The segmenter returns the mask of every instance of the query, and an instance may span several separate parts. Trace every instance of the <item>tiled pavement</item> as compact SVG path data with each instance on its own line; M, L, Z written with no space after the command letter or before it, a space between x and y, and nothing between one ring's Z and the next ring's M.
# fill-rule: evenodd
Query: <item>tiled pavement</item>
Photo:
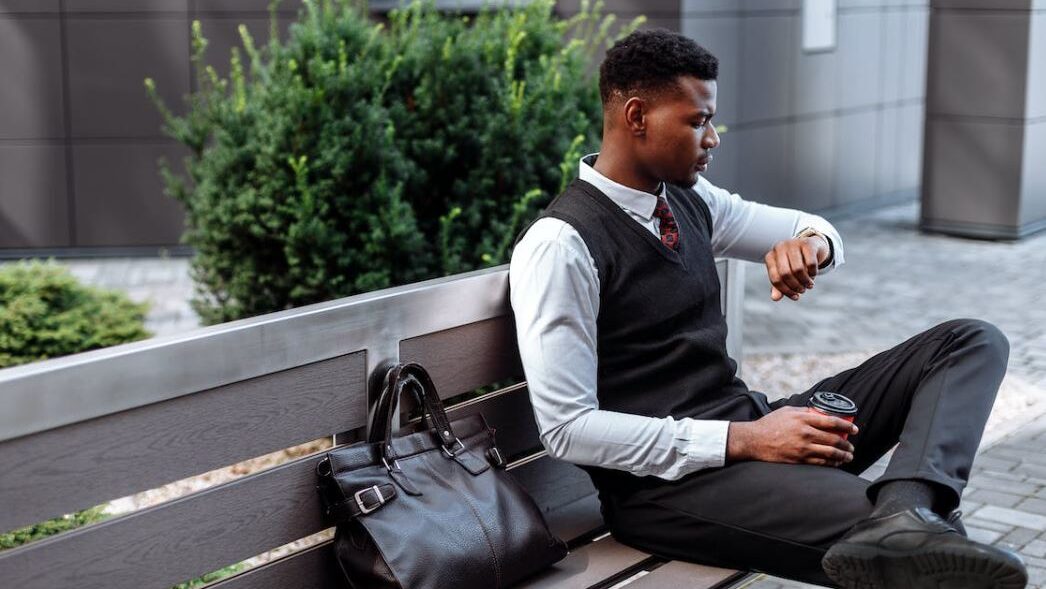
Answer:
M1020 551L1029 566L1033 587L1046 587L1046 419L1038 420L1046 411L1046 305L1038 303L1046 273L1046 233L1017 242L986 242L920 234L915 228L918 207L911 203L835 223L845 241L847 263L834 274L823 276L801 302L770 302L764 269L749 265L745 303L744 337L746 378L771 395L776 382L784 389L814 382L942 321L958 317L976 317L994 322L1011 340L1010 369L963 501L967 525L974 537ZM195 327L197 321L187 301L193 293L186 259L67 260L76 275L94 285L125 289L134 299L153 302L146 327L159 336ZM759 578L749 586L755 589L811 587L779 579Z
M824 275L800 302L770 302L764 269L754 265L748 267L744 325L745 364L760 369L758 377L765 382L769 370L764 364L788 365L779 359L783 353L793 363L811 367L807 385L839 370L831 360L843 355L851 364L949 318L971 317L989 320L1004 330L1011 343L1009 371L991 421L961 506L971 537L1019 551L1029 568L1031 588L1046 588L1046 417L1046 307L1041 301L1046 270L1046 233L1017 242L988 242L919 234L914 228L918 213L914 203L835 223L845 242L847 263L833 275ZM813 586L763 576L747 586L752 589L804 588ZM878 472L875 466L865 477L873 478Z

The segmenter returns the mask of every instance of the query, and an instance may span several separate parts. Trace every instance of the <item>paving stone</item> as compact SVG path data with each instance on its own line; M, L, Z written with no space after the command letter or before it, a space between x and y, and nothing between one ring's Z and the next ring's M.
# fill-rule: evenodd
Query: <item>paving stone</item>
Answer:
M977 527L973 525L967 524L966 526L968 537L974 540L988 544L992 544L1001 538L1003 534L1000 532Z
M1025 500L1025 496L984 489L975 489L971 492L964 495L964 499L968 498L978 502L1005 507L1014 507Z
M1029 482L1025 479L1021 479L1015 476L1004 476L999 473L994 473L983 471L972 473L969 485L975 488L993 491L999 491L1014 494L1026 495L1033 494L1039 490L1040 486Z
M963 520L965 526L974 526L999 532L1002 534L1008 533L1013 530L1014 526L996 521L987 519L982 519L973 515L973 517L964 517Z
M1036 539L1039 534L1038 531L1025 528L1015 528L1000 539L999 541L1021 549Z
M1024 527L1040 531L1046 530L1046 516L1031 513L1008 508L991 505L987 505L976 511L976 516L978 520L986 520L1000 523L1001 524L1019 527Z
M1046 569L1042 569L1035 567L1029 567L1028 571L1029 575L1029 582L1028 589L1041 589L1046 586Z
M1026 499L1016 506L1017 509L1042 515L1046 515L1046 500L1032 497Z
M1040 540L1034 540L1026 544L1022 549L1022 554L1038 558L1046 558L1046 541Z

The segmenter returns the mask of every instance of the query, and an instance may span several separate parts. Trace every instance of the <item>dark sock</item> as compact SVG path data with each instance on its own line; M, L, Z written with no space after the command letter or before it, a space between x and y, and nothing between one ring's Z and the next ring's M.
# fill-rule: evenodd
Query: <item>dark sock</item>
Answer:
M870 517L882 517L917 507L933 508L935 496L933 485L925 481L915 480L898 480L885 483L879 491L875 505Z

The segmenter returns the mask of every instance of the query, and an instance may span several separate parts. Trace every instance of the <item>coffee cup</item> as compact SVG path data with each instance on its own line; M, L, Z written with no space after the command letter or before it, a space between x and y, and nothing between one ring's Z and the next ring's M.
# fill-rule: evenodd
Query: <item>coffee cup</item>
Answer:
M808 410L814 412L837 417L853 423L857 413L857 406L853 401L845 396L838 393L825 391L818 391L811 398L808 404ZM842 434L841 436L844 440L848 438L848 434Z

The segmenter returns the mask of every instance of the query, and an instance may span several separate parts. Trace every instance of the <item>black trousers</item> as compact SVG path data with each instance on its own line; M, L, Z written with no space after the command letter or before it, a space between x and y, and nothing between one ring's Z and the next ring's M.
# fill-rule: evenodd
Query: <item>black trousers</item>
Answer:
M726 401L722 409L697 417L736 421L755 420L774 409L787 405L804 407L813 393L822 390L840 392L857 402L859 434L850 438L855 447L854 461L839 468L749 461L698 471L675 481L602 469L593 475L609 530L622 543L669 558L719 566L759 571L807 582L832 586L819 565L824 552L847 530L870 513L879 487L889 480L918 479L935 483L940 491L935 509L942 514L958 506L985 424L1006 369L1009 346L1004 334L987 322L965 319L946 322L831 378L824 379L806 391L769 404L764 394L751 391L746 402ZM883 476L871 483L857 476L896 445L896 449Z

